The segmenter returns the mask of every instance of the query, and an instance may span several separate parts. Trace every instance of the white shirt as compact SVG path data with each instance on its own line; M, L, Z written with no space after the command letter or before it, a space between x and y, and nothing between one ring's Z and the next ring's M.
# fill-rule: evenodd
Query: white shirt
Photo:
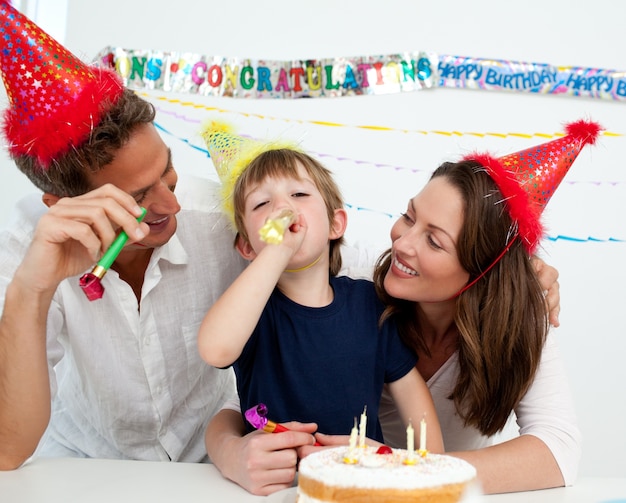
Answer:
M205 459L204 434L206 423L236 392L232 370L218 370L203 362L197 352L197 331L206 311L245 266L233 247L234 236L218 207L217 184L198 178L187 186L182 179L176 191L182 208L177 217L178 227L176 234L168 243L154 251L147 269L141 295L141 310L131 288L111 269L102 280L105 291L102 299L90 303L78 285L79 276L64 280L57 289L48 315L47 342L51 389L53 394L53 411L49 426L39 448L40 454L150 460L200 461ZM0 235L0 302L3 307L6 287L29 245L38 218L46 209L37 195L19 202L14 220Z
M496 435L489 437L483 435L473 427L465 427L463 421L457 413L452 400L446 398L451 394L458 376L458 354L454 353L446 362L427 382L434 401L441 427L446 452L472 450L497 444L520 435L528 434L536 436L546 444L554 456L561 470L566 485L571 485L575 480L579 462L581 457L581 435L578 427L572 398L564 366L554 336L549 334L542 355L541 363L531 386L511 415L503 431ZM406 431L388 392L383 393L379 415L386 444L396 447L406 447Z

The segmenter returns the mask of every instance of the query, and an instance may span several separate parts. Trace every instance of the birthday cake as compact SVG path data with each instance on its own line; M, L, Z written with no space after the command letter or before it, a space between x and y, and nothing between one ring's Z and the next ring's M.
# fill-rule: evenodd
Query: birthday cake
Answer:
M422 456L416 451L409 457L409 451L401 449L362 447L351 449L347 447L338 447L317 452L302 459L299 466L297 494L296 503L334 503L353 502L366 503L371 502L402 503L408 502L417 503L435 502L439 503L460 502L469 484L476 479L476 470L472 465L460 459L449 456L426 453Z

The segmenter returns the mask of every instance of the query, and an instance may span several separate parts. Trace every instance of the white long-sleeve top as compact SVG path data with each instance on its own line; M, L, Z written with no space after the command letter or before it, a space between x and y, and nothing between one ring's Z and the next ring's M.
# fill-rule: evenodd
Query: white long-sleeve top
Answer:
M440 422L446 451L458 451L473 450L503 442L519 435L532 435L542 440L548 447L554 456L562 473L566 485L571 485L575 480L581 456L581 436L578 426L572 398L564 366L554 335L549 334L542 355L541 363L531 386L519 404L512 413L503 431L495 436L487 437L473 427L466 427L456 411L453 401L447 398L451 394L458 376L458 354L454 353L448 360L427 382L433 398ZM386 444L396 447L406 447L406 431L389 394L385 392L381 400L380 418Z
M195 462L205 460L204 431L208 421L236 392L232 370L219 370L206 364L197 352L197 331L205 313L243 268L244 263L232 246L234 236L219 208L219 186L207 180L197 178L187 185L182 178L176 192L183 210L177 215L179 229L168 243L154 250L146 272L139 305L131 288L111 269L101 281L106 291L101 299L90 303L79 286L79 277L68 278L59 285L50 307L47 323L47 346L50 383L53 399L51 421L38 450L40 455L53 455L150 460L167 460ZM0 311L4 303L6 288L26 251L39 218L46 209L39 194L19 202L14 220L0 234Z

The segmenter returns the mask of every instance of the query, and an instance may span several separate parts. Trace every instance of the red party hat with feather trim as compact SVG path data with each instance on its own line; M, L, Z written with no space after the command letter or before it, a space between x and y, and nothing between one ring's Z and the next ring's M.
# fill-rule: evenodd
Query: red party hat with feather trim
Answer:
M47 169L55 159L84 142L105 113L123 94L123 85L120 79L113 71L87 66L31 21L4 0L0 0L0 68L9 100L9 107L4 113L3 132L9 143L9 152L14 156L29 156L35 158L43 169Z
M495 182L504 198L510 215L517 226L519 234L529 254L534 252L543 234L543 227L540 221L541 213L582 149L587 144L594 144L602 127L596 123L580 120L566 125L566 134L562 137L540 145L498 158L494 158L488 154L473 154L463 157L467 160L475 160L483 165Z

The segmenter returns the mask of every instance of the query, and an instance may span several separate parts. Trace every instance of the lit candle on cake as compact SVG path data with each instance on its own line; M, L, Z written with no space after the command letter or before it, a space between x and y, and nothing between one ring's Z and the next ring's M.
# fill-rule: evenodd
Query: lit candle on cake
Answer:
M421 422L420 423L420 446L419 450L421 455L423 456L427 453L426 446L426 440L427 428L425 418L422 418Z
M353 450L356 446L358 432L356 420L356 416L354 419L354 425L351 431L349 442L349 446L350 450Z
M366 407L365 405L362 415L361 413L359 428L359 447L363 448L365 445L366 430L367 420L366 411Z
M355 454L358 433L356 417L354 419L354 425L351 430L349 442L349 447L348 451L344 457L344 463L349 464L354 464L358 462L358 460Z
M407 457L404 461L404 464L415 464L415 458L414 435L414 429L410 420L406 430L407 436Z

